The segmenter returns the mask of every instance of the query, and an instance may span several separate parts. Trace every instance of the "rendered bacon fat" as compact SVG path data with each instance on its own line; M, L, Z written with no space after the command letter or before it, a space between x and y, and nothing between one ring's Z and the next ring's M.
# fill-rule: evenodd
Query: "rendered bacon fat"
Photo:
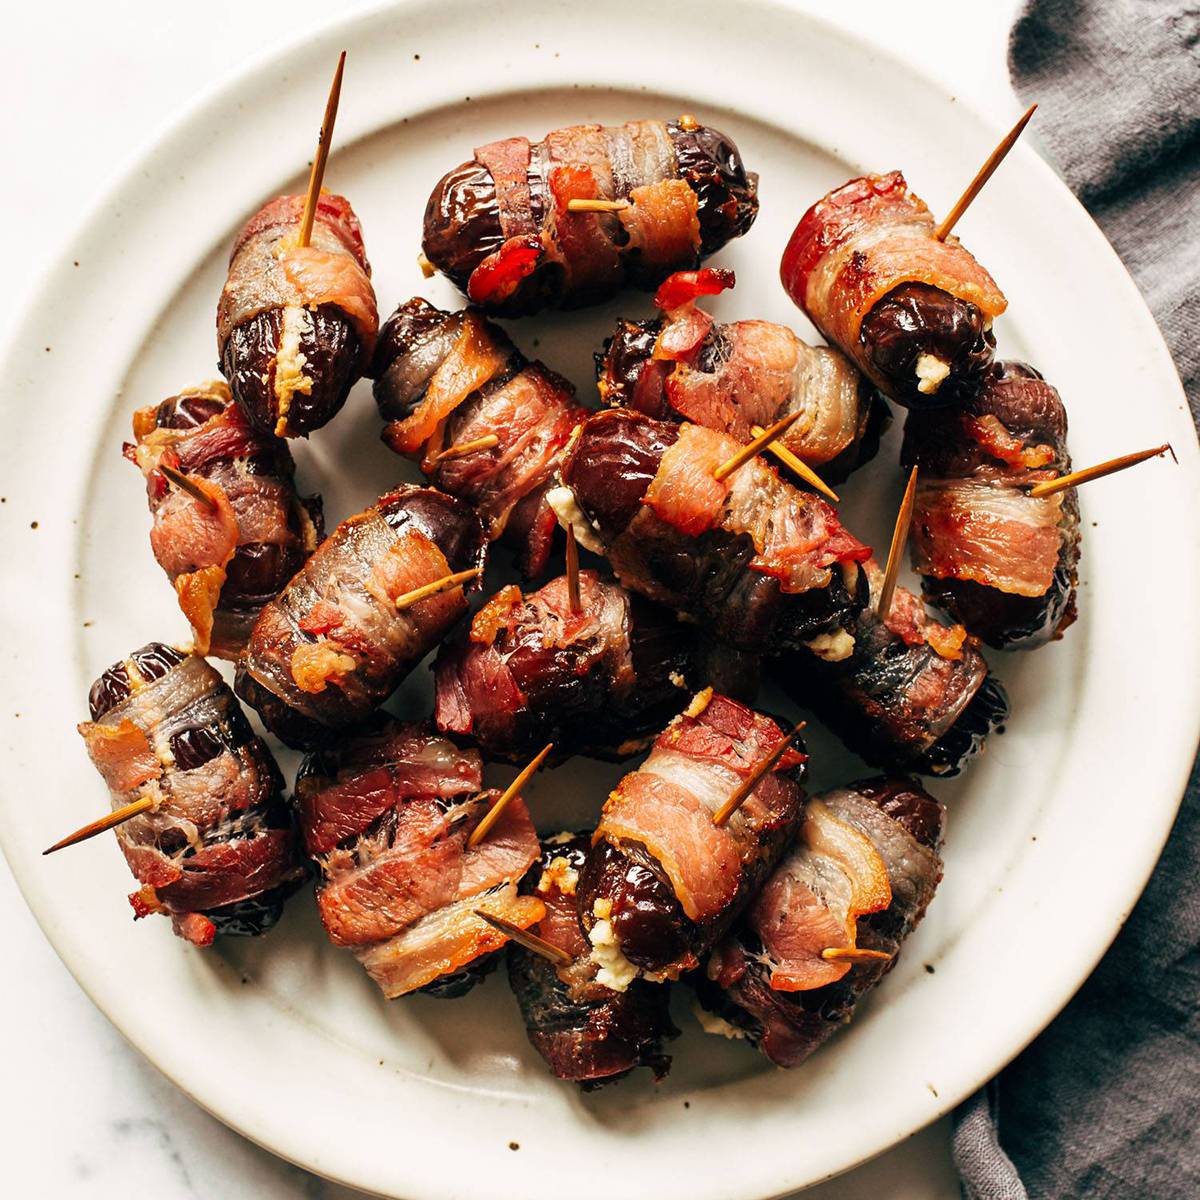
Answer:
M835 640L848 652L848 640L865 593L858 565L871 551L843 528L833 510L818 497L793 488L759 457L717 482L714 471L742 447L733 437L695 425L660 422L631 411L613 410L590 417L565 458L561 477L573 494L580 540L600 545L624 585L693 618L708 632L743 650L764 654L806 646L821 654Z
M800 784L806 759L798 740L789 748L723 825L714 824L713 817L778 747L786 734L775 721L727 698L705 691L661 733L640 769L624 777L606 802L579 885L579 916L602 969L597 980L620 989L640 972L671 979L696 966L700 958L727 930L779 858L802 816L803 794Z
M880 435L890 419L887 407L872 386L839 350L808 345L783 325L754 320L720 324L696 304L697 298L733 286L733 272L707 269L673 274L659 289L655 301L663 311L662 317L642 322L622 321L597 358L598 388L606 403L632 408L658 419L681 419L722 431L746 443L752 439L754 426L765 428L798 410L804 414L782 436L779 443L834 483L876 454Z
M996 363L960 410L910 414L902 452L904 463L921 468L912 524L913 565L924 578L925 595L993 647L1030 650L1059 637L1075 619L1077 574L1080 548L1079 513L1075 488L1039 499L1028 494L1030 485L1071 471L1066 444L1067 416L1059 393L1033 368L1019 362Z
M549 307L577 307L602 301L627 284L651 289L674 270L691 267L748 229L757 215L757 176L746 171L734 143L719 131L690 122L637 121L618 126L583 125L554 130L536 145L519 137L477 148L474 159L450 171L435 187L425 211L423 250L429 261L453 280L473 302L501 315L523 315ZM617 212L570 212L572 199L628 201Z
M306 199L304 195L281 196L269 202L247 222L235 241L217 315L218 351L223 371L239 404L256 428L282 436L306 436L329 421L342 407L352 386L368 365L378 330L378 315L359 221L344 196L322 193L318 201L310 243L300 247L298 236Z
M921 919L942 877L940 849L944 808L911 779L878 777L827 793L811 802L801 833L732 934L716 948L695 983L702 1003L719 1021L704 1021L713 1032L746 1038L778 1066L796 1067L851 1018L859 999L893 967L903 941Z
M959 773L965 763L982 750L987 738L1008 716L1008 700L1002 685L990 673L976 642L961 626L947 627L930 618L919 598L899 585L886 620L881 620L875 609L883 574L872 560L864 566L872 598L857 617L852 653L840 660L820 659L810 654L787 654L772 664L776 679L798 704L811 709L865 760L880 768L949 776Z
M267 726L286 743L306 749L323 741L334 731L361 723L443 637L468 608L463 586L432 595L398 611L396 598L453 573L484 566L487 546L477 517L466 503L428 488L406 485L387 493L373 507L343 522L318 548L281 594L262 610L238 666L237 693L258 710Z
M144 474L153 521L151 543L155 556L175 586L180 605L192 626L196 652L232 659L240 652L262 607L279 593L315 548L322 535L320 499L298 496L293 482L294 464L284 443L251 427L224 383L213 382L134 413L135 444L126 446L126 453ZM190 478L211 500L207 503L171 485L160 468L167 466Z
M1006 309L1006 301L993 279L953 235L940 242L935 236L935 221L926 204L911 192L900 171L854 179L829 193L803 215L784 252L780 271L784 287L831 344L838 346L894 401L918 409L961 402L991 361L994 345L990 322Z
M527 890L545 903L545 915L531 931L572 958L569 963L557 965L511 941L507 953L508 979L520 1006L530 1041L558 1079L579 1083L586 1091L620 1078L639 1066L649 1067L657 1081L666 1075L671 1058L663 1052L662 1042L677 1035L668 1013L669 987L636 980L621 992L597 982L598 967L578 921L576 891L590 843L590 834L560 834L542 842L541 856L526 882Z
M263 932L278 920L286 897L300 885L305 873L291 810L282 797L282 779L269 749L252 731L230 689L205 659L153 642L106 669L93 685L89 697L91 720L78 726L92 761L108 784L114 809L150 796L154 806L116 827L116 838L141 889L129 897L137 918L157 912L170 916L177 934L200 947L210 944L217 933L251 935Z
M551 552L557 520L545 497L573 429L588 413L574 402L574 387L539 363L526 360L499 327L485 320L477 310L449 313L416 298L400 306L383 325L374 358L375 398L386 423L382 440L398 453L418 459L431 484L476 506L490 540L502 537L519 551L522 568L529 575L540 574ZM438 453L449 447L468 444L493 434L499 441L462 455L440 459Z
M499 793L481 791L481 762L477 752L460 750L428 728L380 717L373 727L305 760L296 785L305 843L321 871L317 897L322 923L334 944L351 948L389 999L420 989L442 996L462 995L479 979L507 938L474 914L476 908L525 929L541 918L546 910L539 897L518 894L517 885L539 853L538 841L522 798L514 797L486 838L468 849L466 840Z
M644 747L663 724L686 704L689 694L680 690L704 674L706 663L697 634L664 610L585 569L579 577L580 609L572 611L565 577L559 577L526 597L514 586L504 588L477 613L470 627L442 646L436 664L436 723L442 731L474 738L489 756L523 761L549 740L561 756L625 757Z

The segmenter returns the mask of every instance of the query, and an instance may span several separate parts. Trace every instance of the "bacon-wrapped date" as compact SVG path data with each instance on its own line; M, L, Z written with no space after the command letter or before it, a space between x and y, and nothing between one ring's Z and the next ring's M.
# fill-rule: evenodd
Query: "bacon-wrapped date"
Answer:
M384 495L373 507L342 522L318 548L283 591L262 610L239 662L235 687L239 695L258 711L267 727L289 745L307 749L325 741L333 732L357 725L379 706L468 609L463 585L435 594L398 611L394 602L402 595L454 573L484 566L487 546L477 515L466 503L432 489L406 484Z
M524 929L542 918L546 908L537 896L518 893L518 884L539 853L539 843L522 798L514 796L487 836L472 848L466 841L499 793L481 790L481 761L477 751L459 749L424 725L403 724L381 714L371 728L307 757L295 785L306 847L321 871L317 897L321 920L332 943L351 949L389 999L419 990L446 997L464 994L497 960L495 954L508 939L475 914L476 908Z
M886 621L879 618L874 603L882 584L882 573L872 560L864 568L873 598L858 616L852 653L837 661L806 654L786 655L773 664L778 682L798 703L813 710L853 750L874 766L944 776L957 775L966 761L981 751L989 734L1008 717L1008 700L1002 685L991 675L975 641L961 626L947 627L929 618L920 599L901 586L896 588Z
M831 344L840 347L893 401L916 409L958 403L973 390L982 372L991 364L995 343L990 324L1008 305L996 282L952 234L940 242L935 236L935 222L927 204L910 191L901 172L857 178L830 192L807 211L794 230L782 257L781 276L785 289Z
M875 455L890 418L888 406L844 354L828 347L810 347L785 326L757 319L718 325L695 301L733 286L734 273L707 268L673 275L659 288L655 300L663 315L647 321L622 321L596 358L598 389L607 404L632 408L656 419L686 420L725 432L745 443L751 440L755 426L765 428L799 410L803 415L780 437L781 444L831 482L838 482Z
M211 382L135 412L133 425L136 443L124 449L145 477L153 523L150 538L155 557L171 579L183 611L192 626L196 653L234 659L240 652L261 609L282 590L323 537L320 497L299 497L293 481L294 465L285 443L251 428L223 382ZM165 465L184 475L209 498L206 502L171 485L161 469Z
M799 836L730 937L720 944L694 979L700 1001L714 1019L701 1018L708 1031L747 1039L779 1067L796 1067L850 1020L859 1000L893 967L904 939L920 921L942 877L941 842L945 809L916 782L903 778L873 778L830 792L811 801Z
M718 810L762 767L786 736L777 721L707 689L659 735L642 767L624 777L606 801L578 887L578 915L601 968L596 980L620 991L639 974L670 980L695 967L709 948L724 935L776 863L799 824L805 799L801 784L807 758L798 739L757 783L748 797L722 826L713 822Z
M1019 362L996 363L959 410L909 414L901 456L906 466L920 467L913 517L912 550L914 568L922 574L924 595L993 647L1005 649L1033 649L1059 637L1076 618L1076 591L1080 543L1078 502L1074 487L1043 498L1028 495L1029 486L1072 470L1066 445L1067 415L1059 393L1034 368Z
M306 873L291 810L282 795L283 780L268 747L255 735L226 683L203 658L152 642L106 669L93 684L89 697L91 720L78 726L89 755L108 786L114 809L150 796L153 806L116 827L116 838L141 889L129 897L137 918L159 912L170 916L176 933L197 946L209 946L216 934L253 935L266 931L279 919L285 899L300 885Z
M596 982L599 969L578 921L576 891L591 840L588 833L559 835L543 840L541 854L524 887L543 901L546 915L530 931L571 957L571 962L559 966L511 941L507 951L508 977L526 1025L528 1037L557 1079L575 1082L588 1091L621 1078L640 1065L648 1067L659 1081L669 1070L670 1058L663 1050L663 1041L679 1034L669 1016L669 986L636 979L622 992Z
M350 389L369 363L378 329L378 315L360 223L346 198L323 192L316 208L310 244L300 247L298 237L306 199L304 195L281 196L268 203L246 223L235 241L217 312L218 358L236 399L257 429L284 437L305 436L327 423L342 408Z
M505 332L473 310L445 312L416 297L398 307L381 329L374 359L374 395L384 421L383 441L397 453L417 459L431 484L476 506L490 540L501 538L518 550L522 569L529 576L541 574L551 553L558 520L545 499L572 431L589 413L575 403L573 386L538 362L530 362L514 347ZM474 442L494 434L498 444L451 457L439 457L444 449Z
M643 748L690 696L680 689L709 684L710 658L695 628L676 621L671 614L586 569L579 574L579 612L572 610L566 578L560 576L526 597L513 585L500 590L476 615L470 627L442 645L435 664L436 691L435 722L441 731L473 738L490 757L523 761L548 741L554 741L557 756L580 754L603 758L625 758Z
M691 267L749 229L757 214L757 175L746 171L735 144L722 133L683 117L679 122L637 121L618 126L582 125L552 131L538 144L516 137L477 148L474 159L450 171L434 188L425 210L423 252L431 264L450 278L475 303L503 316L519 316L554 307L575 308L604 300L627 284L651 289L673 271ZM616 212L570 212L569 201L579 199L627 202Z
M706 632L746 652L769 653L804 647L821 654L831 642L844 643L865 600L865 586L858 566L871 552L841 526L834 511L820 498L791 486L759 457L717 482L715 470L743 447L733 437L700 426L657 421L628 410L607 410L588 419L563 461L562 478L573 494L573 508L562 507L560 518L569 517L581 543L605 552L623 584L697 621Z

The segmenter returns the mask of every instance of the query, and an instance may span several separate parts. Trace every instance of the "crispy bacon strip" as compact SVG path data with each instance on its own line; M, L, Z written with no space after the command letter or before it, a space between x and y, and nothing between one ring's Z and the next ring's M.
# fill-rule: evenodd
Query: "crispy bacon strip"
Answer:
M813 802L818 824L806 826L734 933L715 949L696 985L702 1005L724 1022L721 1030L748 1039L778 1066L796 1067L850 1019L858 1002L892 967L904 939L920 920L941 878L940 843L944 808L910 779L899 777L865 780L828 793ZM854 947L852 957L836 954Z
M795 229L784 252L781 269L784 287L814 320L830 340L847 349L857 345L863 318L879 300L904 282L926 283L977 306L989 319L1004 313L1007 302L994 280L953 235L940 242L934 236L935 222L927 204L910 191L900 171L885 174L864 176L835 189L808 210Z
M285 584L315 547L320 535L320 499L301 499L294 488L292 458L282 442L252 429L223 382L212 382L134 413L135 444L126 446L126 454L144 474L153 522L150 539L156 558L173 583L183 612L193 626L196 651L233 659L239 653L261 608ZM206 498L207 503L169 484L162 468L171 468L183 474Z
M764 830L775 826L781 814L796 810L800 793L788 774L805 761L804 755L790 748L724 826L715 826L712 817L785 737L775 722L724 697L714 696L701 713L680 715L661 734L639 770L624 777L606 802L593 842L638 843L661 863L687 916L695 923L712 921L739 897L745 867L759 857Z
M540 573L549 557L556 520L546 498L572 431L588 414L574 402L574 387L539 363L526 361L499 327L484 320L478 312L448 313L417 297L400 306L385 323L374 365L376 402L387 420L382 438L396 452L420 458L422 470L435 486L474 505L491 540L504 538L519 549L522 568L530 575ZM475 444L486 437L488 443L466 453L441 457L443 449Z
M296 784L306 842L322 870L317 906L329 937L335 944L352 948L391 997L426 985L440 975L460 970L504 941L484 936L468 906L488 906L488 896L497 889L507 897L538 854L537 839L522 799L515 797L480 844L468 848L467 840L496 797L479 791L481 763L477 752L460 750L428 728L383 718L370 730L306 760ZM519 913L523 928L541 914Z
M331 303L343 311L358 331L363 347L363 361L368 360L378 329L378 314L359 222L345 197L324 192L319 199L310 244L303 248L296 242L306 199L304 195L281 196L269 202L246 223L235 242L231 256L229 274L221 294L217 318L219 358L234 327L267 310L290 306L313 307Z
M906 425L902 458L922 472L914 507L912 548L914 566L926 578L925 593L986 641L999 647L1031 649L1059 636L1075 617L1075 591L1080 538L1077 500L1072 489L1047 497L1029 496L1030 485L1072 470L1066 444L1067 414L1060 395L1032 368L1017 362L995 363L962 409L913 414Z
M865 562L871 550L843 529L832 508L824 500L791 487L760 459L755 458L718 483L714 477L715 469L737 452L741 445L730 436L696 425L684 424L677 441L665 453L643 500L661 520L693 537L715 527L751 537L757 552L749 568L777 578L784 592L801 592L828 584L831 565L842 562Z

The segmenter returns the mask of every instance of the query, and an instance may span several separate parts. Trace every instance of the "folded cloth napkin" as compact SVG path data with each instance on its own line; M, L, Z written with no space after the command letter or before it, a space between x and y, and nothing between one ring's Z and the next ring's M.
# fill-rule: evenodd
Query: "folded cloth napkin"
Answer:
M1062 1014L1011 1066L956 1112L954 1154L967 1200L1085 1197L1089 1200L1195 1200L1200 1194L1200 870L1200 762L1194 769L1177 822L1150 884L1108 954ZM1065 177L1108 236L1145 295L1174 354L1194 415L1200 421L1200 7L1164 0L1030 0L1010 35L1010 70L1021 98L1040 101L1036 132Z

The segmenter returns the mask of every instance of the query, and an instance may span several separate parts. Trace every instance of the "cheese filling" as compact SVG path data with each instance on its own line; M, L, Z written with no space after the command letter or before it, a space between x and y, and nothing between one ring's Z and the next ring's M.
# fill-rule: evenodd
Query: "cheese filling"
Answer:
M287 416L295 393L311 394L313 381L303 373L308 359L300 350L300 339L309 327L309 315L304 308L289 304L283 310L282 326L279 343L274 360L274 392L277 403L277 421L274 433L278 436L286 436Z
M604 548L596 530L579 507L572 489L562 484L546 492L546 500L556 515L561 526L565 529L569 528L573 530L577 542L590 551L599 555L604 554Z
M593 947L590 958L599 968L595 978L598 983L618 992L624 992L639 975L639 969L625 957L621 950L612 924L608 917L611 913L611 902L597 900L593 912L602 918L597 920L587 935Z
M950 365L936 356L923 352L918 358L915 365L915 373L919 381L916 389L923 394L932 394L936 392L941 384L948 376L950 372Z
M728 1039L744 1039L748 1036L746 1031L735 1026L725 1019L704 1009L698 1002L692 1001L692 1011L705 1033L724 1037Z
M808 649L824 661L837 662L843 661L854 652L855 638L843 628L831 633L822 634L806 643Z

